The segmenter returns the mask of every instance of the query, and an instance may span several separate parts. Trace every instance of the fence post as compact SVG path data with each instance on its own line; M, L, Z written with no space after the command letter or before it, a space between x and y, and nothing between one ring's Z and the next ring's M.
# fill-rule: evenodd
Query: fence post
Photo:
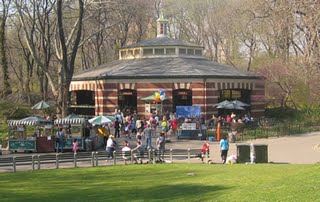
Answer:
M77 153L74 153L74 166L76 169L77 165Z
M206 164L208 164L209 160L209 151L210 150L206 149Z
M151 164L151 150L148 150L148 163Z
M32 169L34 172L35 168L34 162L35 164L34 160L35 156L33 154L32 156Z
M96 166L99 166L99 162L98 164L99 158L98 160L99 156L98 158L98 152L95 152L95 153Z
M173 161L173 151L174 150L170 149L170 158L171 164Z
M131 149L131 164L133 164L133 151Z
M12 158L13 166L13 172L16 172L16 157L14 157Z
M188 163L190 163L190 149L186 150L188 151Z
M114 165L116 165L116 151L113 151Z
M56 169L59 169L59 153L56 153Z
M40 159L40 155L38 155L38 160L37 158L38 162L38 168L36 169L40 170L40 163L41 165Z
M95 152L92 152L91 159L91 163L92 167L96 166L94 164Z
M155 154L155 149L153 149L152 152L153 158L152 159L152 163L155 164L156 162L155 157L156 159ZM159 152L160 152L160 151L159 150Z

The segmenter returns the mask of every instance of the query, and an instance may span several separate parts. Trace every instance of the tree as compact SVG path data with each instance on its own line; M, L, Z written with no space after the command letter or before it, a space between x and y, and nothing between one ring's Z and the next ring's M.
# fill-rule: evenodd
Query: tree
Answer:
M63 117L67 114L68 105L70 97L69 94L69 88L73 74L75 61L81 39L84 10L84 5L82 0L80 0L76 3L73 1L69 1L63 4L62 0L58 0L57 2L48 0L37 1L35 0L27 2L15 0L15 5L19 15L20 22L23 28L26 43L29 50L36 63L48 80L51 90L56 101L57 113ZM78 6L78 13L74 15L76 16L73 26L65 26L64 12L71 12L68 14L74 14L73 10ZM58 63L53 65L54 69L50 70L50 66L51 52L54 52L56 58Z
M6 25L9 9L10 3L11 5L11 0L2 0L1 4L2 8L2 10L0 18L0 62L2 69L2 88L0 92L0 97L5 97L13 92L12 91L9 81L8 63L7 60L6 41Z

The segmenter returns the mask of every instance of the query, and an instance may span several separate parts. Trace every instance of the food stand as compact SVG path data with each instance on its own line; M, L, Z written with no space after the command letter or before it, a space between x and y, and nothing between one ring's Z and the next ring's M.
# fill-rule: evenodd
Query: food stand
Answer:
M8 122L9 130L13 137L8 140L9 150L15 152L23 151L40 152L50 152L54 151L54 146L52 136L52 129L53 129L51 121L38 116L32 116L19 120L9 120ZM35 128L34 134L28 134L27 126Z
M183 122L178 129L178 139L198 139L203 140L201 139L206 139L206 129L202 128L201 119L200 121L201 115L201 107L199 106L177 106L176 109L176 114L180 121L183 120Z
M71 114L61 119L57 119L54 121L54 125L65 130L64 149L72 149L73 147L73 142L75 138L78 142L78 146L79 150L84 150L85 146L84 143L86 136L86 129L85 131L86 123L86 119L78 115L72 114ZM56 144L55 147L56 149Z

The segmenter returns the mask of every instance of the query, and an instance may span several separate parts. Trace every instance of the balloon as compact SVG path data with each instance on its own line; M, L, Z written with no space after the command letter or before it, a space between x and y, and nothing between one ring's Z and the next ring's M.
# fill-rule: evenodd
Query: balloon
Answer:
M166 127L162 127L162 131L167 131L167 128Z
M160 99L160 95L161 96L158 92L155 97L156 97Z
M160 90L159 94L160 92L160 95L164 95L165 94L164 90Z
M155 92L154 95L155 96L159 93L157 92Z
M154 97L154 101L156 102L160 102L160 98L158 97Z
M160 95L160 99L161 101L165 100L165 95Z
M163 121L161 125L164 127L168 126L167 125L167 122L165 120L164 123Z

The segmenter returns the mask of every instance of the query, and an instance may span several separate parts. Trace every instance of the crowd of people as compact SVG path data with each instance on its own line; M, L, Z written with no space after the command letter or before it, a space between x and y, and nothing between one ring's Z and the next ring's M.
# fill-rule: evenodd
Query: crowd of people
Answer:
M120 110L116 109L113 115L115 119L115 121L109 124L99 126L97 129L97 133L104 136L104 142L108 158L113 158L113 152L117 149L121 149L123 153L123 158L128 159L128 153L134 152L134 159L135 163L141 163L145 152L155 149L157 152L157 161L163 161L164 157L166 138L171 134L176 134L178 127L178 121L176 115L167 111L162 117L155 113L151 113L148 117L144 116L138 116L135 110L132 114L129 110L122 113ZM229 145L229 141L227 136L221 132L221 127L224 127L229 130L231 123L249 123L253 121L253 118L248 113L241 117L232 112L230 115L222 116L218 116L212 115L211 119L207 122L207 126L216 128L216 138L219 142L220 146L222 163L226 163ZM210 147L208 142L206 142L201 149L200 159L203 161L204 157L209 154ZM63 153L63 146L62 141L63 133L60 129L57 134L57 146ZM78 148L78 144L75 140L73 144L73 150L76 155ZM119 145L116 141L120 141L120 137L124 138L125 142ZM136 144L131 146L128 140L132 140L135 139ZM199 119L199 124L203 124L201 119ZM155 141L151 140L156 137ZM188 123L188 120L183 121Z
M209 120L208 125L212 127L217 127L218 124L222 125L220 126L225 126L227 127L231 125L231 123L239 123L250 124L254 122L254 120L252 116L248 113L242 116L235 114L237 113L231 112L231 114L227 114L226 116L222 116L222 115L216 117L215 115L212 115L211 119Z
M112 154L118 145L120 148L121 146L117 144L116 139L123 137L126 139L135 139L136 143L136 147L132 147L126 142L123 144L122 149L123 153L128 152L128 147L131 151L136 153L134 159L136 163L142 162L141 158L145 151L156 149L158 153L158 160L163 162L163 158L165 150L166 137L169 135L175 134L178 127L178 121L174 113L166 112L162 117L155 113L151 113L149 117L141 116L139 117L135 111L131 114L129 110L124 113L117 109L116 109L114 113L115 121L111 124L102 126L104 133L101 128L99 133L105 136L106 145L106 149L109 158L112 158ZM152 145L152 137L157 137L154 145ZM112 126L114 129L114 135L111 134L110 129ZM145 144L141 143L145 139Z

